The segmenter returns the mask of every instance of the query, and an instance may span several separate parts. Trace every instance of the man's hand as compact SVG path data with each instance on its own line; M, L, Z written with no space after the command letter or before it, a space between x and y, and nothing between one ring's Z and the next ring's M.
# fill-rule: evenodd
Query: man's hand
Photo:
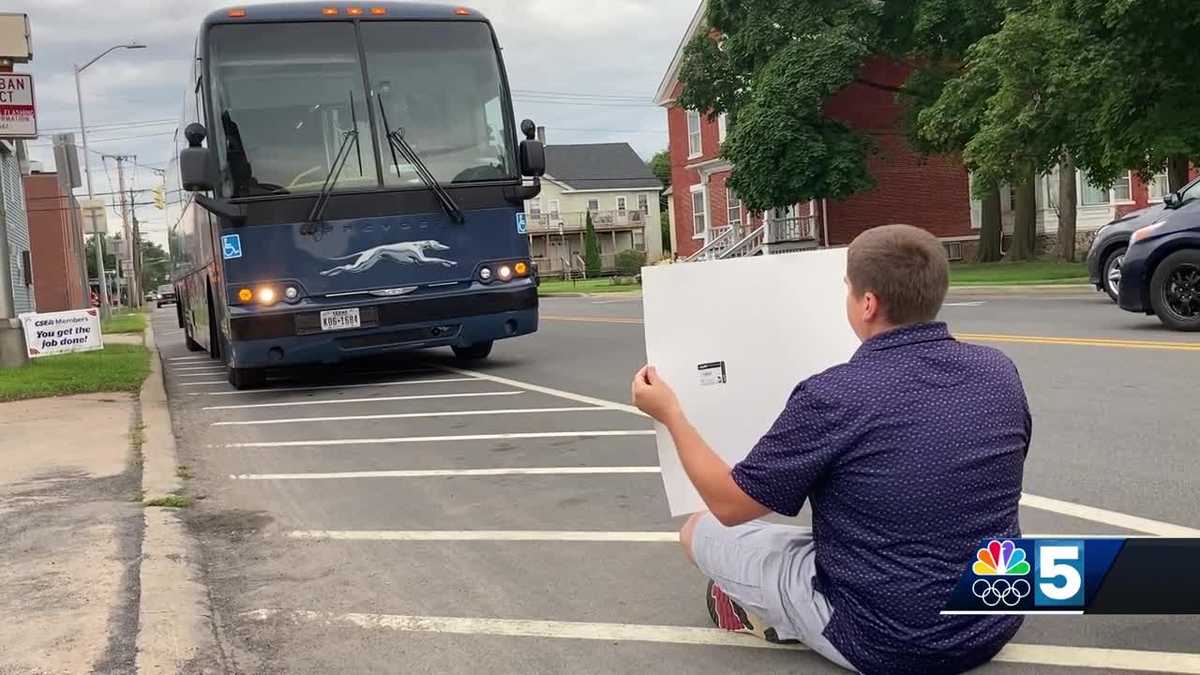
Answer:
M681 411L679 402L673 390L658 374L655 368L651 366L644 366L635 376L632 385L632 398L635 406L659 422L665 424L669 420L677 416Z

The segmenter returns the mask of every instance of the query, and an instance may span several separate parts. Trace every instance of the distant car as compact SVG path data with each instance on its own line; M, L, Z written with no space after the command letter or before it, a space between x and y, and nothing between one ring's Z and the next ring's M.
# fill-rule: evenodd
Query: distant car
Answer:
M1098 291L1103 291L1116 303L1122 276L1121 265L1131 236L1134 231L1159 219L1165 208L1161 203L1129 213L1101 227L1092 243L1087 256L1087 267L1090 281Z
M171 285L161 285L157 291L157 299L156 304L159 309L166 304L174 304L176 300L175 288Z
M1156 221L1140 228L1133 233L1122 263L1119 291L1119 306L1128 311L1157 315L1164 325L1175 330L1200 331L1200 180L1175 193L1167 195L1164 201L1165 208Z

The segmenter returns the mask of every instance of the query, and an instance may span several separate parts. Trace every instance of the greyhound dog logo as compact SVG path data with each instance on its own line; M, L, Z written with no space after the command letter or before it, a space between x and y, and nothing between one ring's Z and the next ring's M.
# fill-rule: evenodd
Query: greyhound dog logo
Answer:
M421 241L401 242L378 246L345 256L329 259L335 261L353 260L352 262L323 271L319 274L328 277L336 276L345 273L361 273L367 271L386 258L400 263L411 264L433 264L449 267L457 266L457 262L427 255L427 251L447 251L451 248L435 240L419 240Z

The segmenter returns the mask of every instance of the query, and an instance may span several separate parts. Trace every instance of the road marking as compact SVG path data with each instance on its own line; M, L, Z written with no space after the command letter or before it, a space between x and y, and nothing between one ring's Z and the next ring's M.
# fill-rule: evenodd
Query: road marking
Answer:
M351 399L331 399L253 404L210 406L201 409L207 411L251 409L319 405L334 405L360 403L401 401L483 397L494 396L510 396L523 394L523 391L498 391L496 392L487 392L401 396Z
M367 629L389 629L394 631L583 640L638 642L800 651L808 651L807 647L798 644L784 645L768 642L751 635L703 627L587 622L348 613L343 614L298 610L258 609L242 614L248 619L261 622L277 618L304 623L341 623ZM1120 669L1148 672L1200 674L1200 654L1137 650L1012 643L1003 648L993 659L1000 662L1081 668Z
M956 333L955 337L962 340L976 342L1016 343L1071 346L1106 347L1110 348L1194 351L1200 351L1200 343L1168 341L1154 341L1098 338L1053 337L994 334Z
M963 341L980 342L1014 343L1073 346L1106 347L1110 348L1194 351L1200 351L1200 343L1177 341L1156 341L1104 338L1030 336L1020 335L970 333L955 333L955 337ZM612 317L549 315L542 314L538 317L544 320L553 321L642 325L643 321L639 319L626 317ZM953 303L948 306L975 306L971 303Z
M286 537L295 539L357 541L503 541L526 542L613 542L636 543L677 543L680 539L677 531L631 531L627 532L605 531L478 530L460 531L442 531L420 530L411 531L391 530L376 531L313 530L288 532Z
M942 307L976 307L984 305L986 301L968 301L966 302L954 302L944 303Z
M1064 515L1158 536L1183 538L1200 537L1200 530L1187 527L1070 502L1023 493L1020 504L1026 507L1049 511Z
M174 372L185 372L192 371L211 370L215 369L224 371L224 366L216 364L210 365L201 365L185 364L179 367L173 367L170 369Z
M228 384L227 380L218 380L216 381L190 382L179 383L178 387L179 386L185 386L183 387L192 386L215 385L220 384Z
M204 356L200 355L198 356L188 356L170 357L169 361L175 362L182 361L191 361L208 360L212 359L208 356Z
M1175 536L1179 537L1200 536L1200 531L1182 526L1074 503L1023 493L1021 504L1031 507L1117 527L1163 536ZM599 406L646 416L634 407L605 400L491 375L484 373L440 366L446 370L520 388ZM1165 535L1166 531L1174 534Z
M313 422L328 422L428 418L520 414L579 412L612 412L605 408L589 406L583 407L532 408L489 410L445 411L422 413L403 413L372 415L360 415L257 420L212 422L210 426L245 426L287 424Z
M594 431L543 432L527 432L436 436L416 436L381 438L343 439L249 442L224 444L217 447L234 448L316 447L329 446L371 445L430 442L444 442L494 440L561 438L581 438L654 435L654 430L600 430Z
M443 477L478 477L564 475L615 475L638 474L660 474L660 468L656 466L619 466L617 467L548 467L468 469L399 470L323 473L294 473L229 475L231 479L256 481L269 480L324 480L370 478L420 478Z
M296 392L377 387L403 386L408 385L454 383L473 381L477 378L461 377L459 378L450 378L394 381L371 383L358 383L339 385L326 385L303 387L275 387L264 389L240 391L210 392L206 395L217 396L244 395L253 394L269 394L279 392Z
M176 374L176 377L183 378L210 377L216 374L225 373L224 368L219 370L210 370L206 372L196 373L190 373Z
M458 374L530 391L540 393L594 406L626 412L643 417L648 417L634 406L615 402L562 390L493 375L481 372L462 369L449 366L439 365L441 369Z

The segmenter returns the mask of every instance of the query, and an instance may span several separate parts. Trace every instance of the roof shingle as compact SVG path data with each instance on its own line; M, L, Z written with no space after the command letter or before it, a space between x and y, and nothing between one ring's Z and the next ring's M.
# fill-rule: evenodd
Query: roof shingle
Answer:
M628 143L607 143L603 144L549 145L545 147L547 175L575 190L636 188L641 189L663 189L661 183Z

